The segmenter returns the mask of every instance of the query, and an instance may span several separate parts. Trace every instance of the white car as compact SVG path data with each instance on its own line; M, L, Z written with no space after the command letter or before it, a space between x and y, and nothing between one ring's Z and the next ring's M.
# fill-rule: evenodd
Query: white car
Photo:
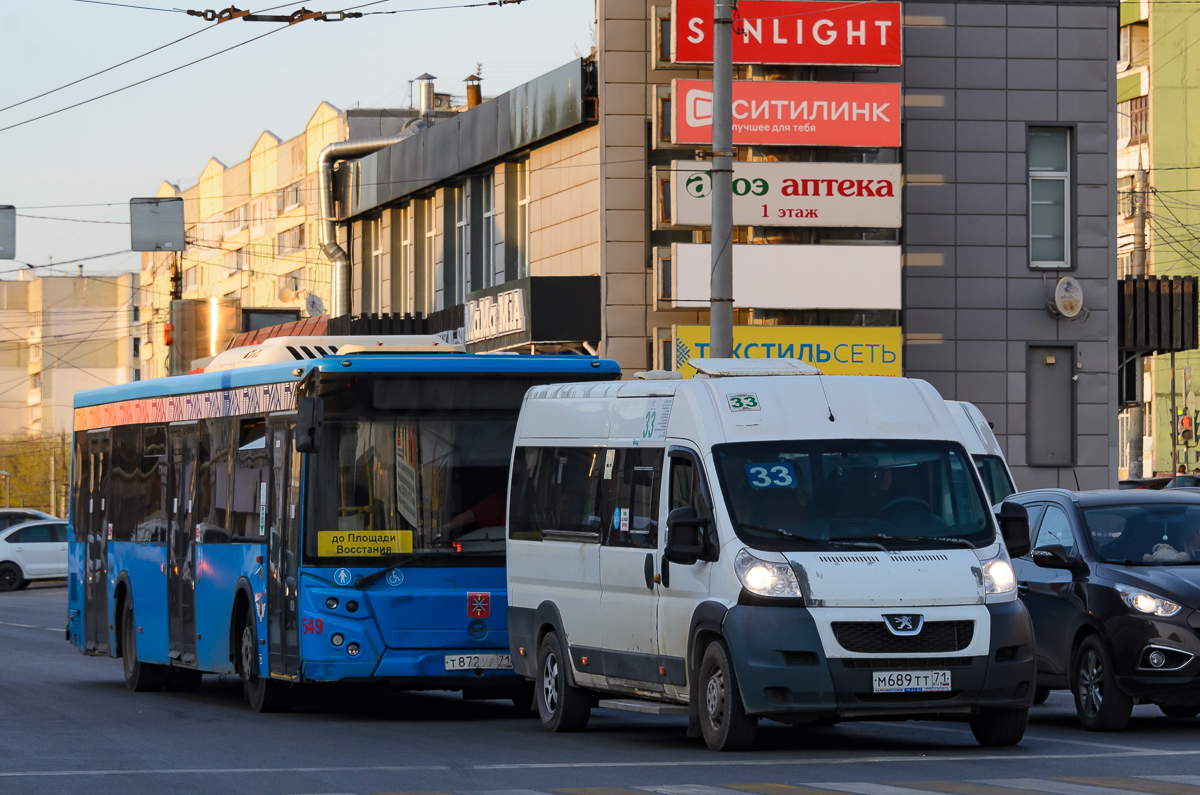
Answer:
M0 531L0 592L24 588L31 580L50 579L62 579L67 577L69 526L60 519L51 518L27 521Z

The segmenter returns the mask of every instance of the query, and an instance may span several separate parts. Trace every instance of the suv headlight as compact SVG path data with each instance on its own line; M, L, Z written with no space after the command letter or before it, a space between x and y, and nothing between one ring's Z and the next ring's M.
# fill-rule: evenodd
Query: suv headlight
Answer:
M802 596L795 574L790 565L773 563L761 560L742 548L735 558L734 563L735 572L746 590L757 595L772 597L787 597L796 598Z
M1141 613L1163 617L1173 616L1181 610L1181 605L1139 588L1119 584L1114 586L1124 603L1134 610Z
M981 562L985 594L1003 594L1012 592L1016 587L1015 573L1007 552L1002 545L997 555Z

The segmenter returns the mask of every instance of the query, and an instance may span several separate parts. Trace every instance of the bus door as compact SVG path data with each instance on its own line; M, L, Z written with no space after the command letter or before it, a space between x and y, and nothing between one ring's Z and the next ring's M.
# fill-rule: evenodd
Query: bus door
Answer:
M170 529L168 534L167 593L169 648L169 659L190 665L196 663L195 608L195 587L194 580L196 543L192 508L195 495L196 452L197 438L195 425L170 428Z
M108 490L111 444L110 430L88 435L88 451L89 459L87 489L87 498L90 508L86 523L85 574L84 599L85 651L98 654L107 654L109 650L107 571L107 546L109 529Z
M272 473L269 503L269 519L268 548L270 576L267 585L269 671L293 678L299 671L298 590L301 549L300 540L301 523L299 510L301 458L292 445L290 423L274 419L269 426L268 434Z

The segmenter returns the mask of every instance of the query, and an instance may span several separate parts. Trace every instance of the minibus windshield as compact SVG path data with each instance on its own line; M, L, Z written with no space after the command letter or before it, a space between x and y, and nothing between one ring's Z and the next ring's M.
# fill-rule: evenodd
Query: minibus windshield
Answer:
M321 380L320 393L326 404L319 452L308 457L308 515L304 539L305 560L309 565L370 567L407 566L503 566L508 473L517 418L523 394L540 377L456 376L366 374Z
M984 497L972 471L972 463L960 445L947 442L894 440L822 440L733 443L713 447L714 460L733 526L742 541L757 548L783 550L841 549L857 546L891 549L942 548L949 546L987 547L996 537Z
M993 455L975 455L973 459L992 504L999 505L1016 490L1010 478L1002 457Z

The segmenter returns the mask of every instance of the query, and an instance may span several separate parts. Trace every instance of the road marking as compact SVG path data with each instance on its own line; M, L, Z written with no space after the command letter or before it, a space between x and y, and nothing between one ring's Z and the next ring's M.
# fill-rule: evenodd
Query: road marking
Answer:
M50 627L43 628L48 631L59 632L64 632L63 628L59 627L60 628Z
M1049 795L1127 795L1128 791L1106 787L1089 786L1058 780L1025 778L1021 779L1012 779L990 780L979 782L996 786L1004 786L1021 790L1026 790Z
M1200 776L1190 775L1168 775L1166 776L1144 776L1148 779L1162 782L1200 786Z
M750 785L734 784L727 785L729 788L764 795L835 795L834 791L819 789L807 786L798 786L766 783Z
M20 623L6 622L0 621L0 625L10 626L24 628L35 628L35 625L31 625Z
M666 795L731 795L731 790L727 788L702 785L686 785L665 785L646 787L637 787L638 790Z
M549 790L549 792L560 793L563 795L640 795L634 790L610 787L588 787L586 788L573 788Z
M1057 780L1095 786L1108 787L1145 793L1155 793L1159 795L1200 795L1200 786L1193 786L1184 784L1150 780L1146 778L1114 777L1062 777Z
M453 769L448 766L434 766L369 766L266 768L227 768L141 769L116 770L112 769L84 770L28 771L0 771L0 778L47 777L161 775L219 775L242 774L354 772L364 771L373 772L399 772L419 770L447 771Z
M828 782L826 783L815 783L814 786L857 795L938 795L928 790L920 790L907 787L895 786L890 785L864 782Z
M1010 753L970 754L948 754L937 756L905 756L794 758L751 760L699 760L677 761L653 760L634 762L519 763L475 765L470 769L479 770L582 769L592 768L693 767L718 766L737 767L801 766L859 764L930 763L987 761L1004 761L1067 760L1128 757L1141 758L1200 755L1200 750L1177 750L1149 749L1142 751L1068 754L1021 754L1019 748Z
M1026 791L968 782L940 781L913 781L911 782L903 782L905 786L918 787L942 793L951 793L955 795L1019 795Z
M1138 746L1123 745L1090 741L1068 739L1026 732L1023 739L1100 748L1108 748L1126 751L1149 751L1154 749ZM922 725L920 730L970 735L972 734L970 730L957 728ZM871 721L870 725L886 728L896 728L896 723L877 722Z

